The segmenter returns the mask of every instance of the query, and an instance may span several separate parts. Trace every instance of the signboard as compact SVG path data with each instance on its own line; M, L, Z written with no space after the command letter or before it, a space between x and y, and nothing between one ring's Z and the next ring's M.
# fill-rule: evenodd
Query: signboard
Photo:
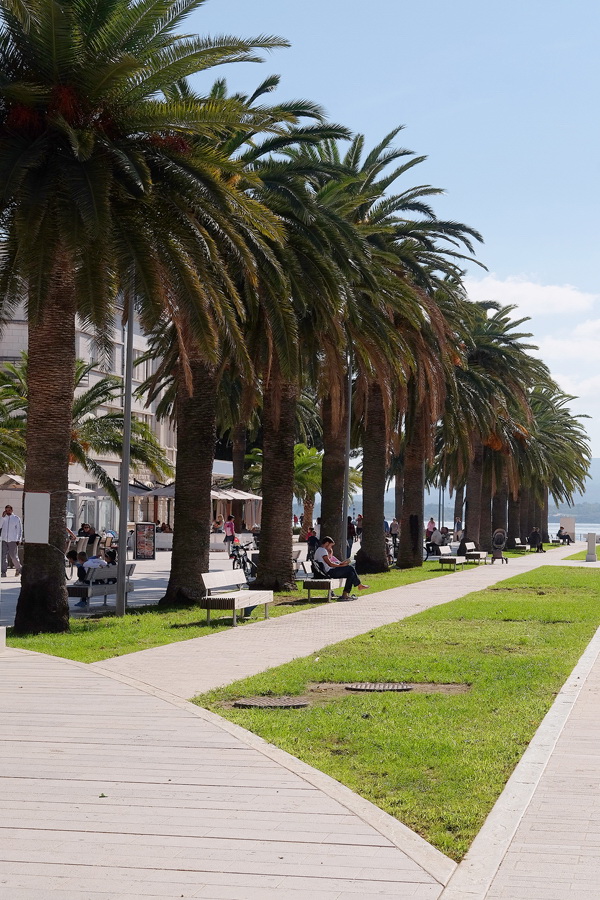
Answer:
M572 541L575 541L575 530L576 524L575 517L565 516L560 516L560 524L563 528L570 536Z
M28 543L49 544L50 493L44 492L26 492L23 496L23 510L24 542Z
M134 542L134 559L139 560L151 560L155 559L156 541L156 527L154 523L138 522L135 523Z

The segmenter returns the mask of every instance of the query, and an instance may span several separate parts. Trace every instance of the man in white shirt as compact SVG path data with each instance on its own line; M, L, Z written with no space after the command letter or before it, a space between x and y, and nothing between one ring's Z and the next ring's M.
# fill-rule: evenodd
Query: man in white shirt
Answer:
M0 523L1 555L1 576L6 578L9 559L16 570L17 576L21 574L21 564L18 553L18 544L22 538L22 526L21 519L17 516L13 514L13 506L7 505L4 510Z
M353 565L349 565L350 560L340 561L333 554L334 540L330 537L324 537L321 542L321 546L315 551L314 558L326 572L328 574L332 573L331 578L346 578L342 595L339 599L345 601L352 599L350 593L353 586L362 589L366 589L370 586L362 583Z

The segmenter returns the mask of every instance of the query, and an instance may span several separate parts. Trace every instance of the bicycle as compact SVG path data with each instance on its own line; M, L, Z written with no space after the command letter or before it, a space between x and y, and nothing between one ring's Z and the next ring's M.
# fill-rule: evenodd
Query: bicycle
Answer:
M242 570L248 579L256 577L257 570L257 566L248 556L247 550L252 547L252 542L246 544L242 544L234 542L231 547L232 567L234 569L238 568Z

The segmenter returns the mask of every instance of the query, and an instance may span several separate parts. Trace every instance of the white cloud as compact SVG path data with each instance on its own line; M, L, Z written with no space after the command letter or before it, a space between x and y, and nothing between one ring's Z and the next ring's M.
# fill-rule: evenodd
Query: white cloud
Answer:
M545 285L533 282L522 276L518 276L501 279L492 274L481 279L465 278L465 285L470 299L477 301L494 300L502 304L516 304L519 308L515 313L519 315L569 315L589 312L600 299L600 294L593 294L582 291L572 285ZM599 334L600 336L600 320L598 320Z

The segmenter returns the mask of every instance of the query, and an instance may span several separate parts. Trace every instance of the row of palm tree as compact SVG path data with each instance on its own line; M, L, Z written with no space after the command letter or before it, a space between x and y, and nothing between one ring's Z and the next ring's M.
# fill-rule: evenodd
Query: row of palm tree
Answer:
M200 39L178 34L181 21L204 0L0 0L3 39L0 45L0 215L5 247L0 260L0 314L5 318L24 303L29 323L25 488L51 491L51 546L26 555L15 626L18 631L60 631L69 628L62 548L76 375L75 330L77 317L108 341L114 316L133 294L138 318L149 339L155 371L144 389L177 424L177 460L172 568L164 603L195 602L208 564L212 464L217 436L228 432L234 444L235 486L242 487L246 439L261 430L263 515L257 586L280 589L294 586L290 522L299 438L322 446L322 528L343 548L346 438L350 416L354 446L362 448L364 532L357 564L366 572L387 567L382 525L390 455L402 461L396 477L403 479L399 566L420 565L426 471L458 487L467 482L468 528L474 532L484 484L499 485L489 454L522 449L520 461L505 466L508 490L528 490L540 499L541 484L566 497L583 475L539 469L536 483L526 453L543 442L532 426L534 409L543 419L543 391L553 405L557 389L512 324L510 312L469 303L463 289L463 268L481 237L472 227L437 216L430 202L441 190L412 180L424 158L395 145L398 127L367 151L364 138L327 121L321 108L307 100L268 104L279 79L271 76L249 94L230 94L222 78L201 94L190 86L189 78L222 63L258 60L260 52L286 45L276 37ZM574 451L568 439L560 448L569 459Z

